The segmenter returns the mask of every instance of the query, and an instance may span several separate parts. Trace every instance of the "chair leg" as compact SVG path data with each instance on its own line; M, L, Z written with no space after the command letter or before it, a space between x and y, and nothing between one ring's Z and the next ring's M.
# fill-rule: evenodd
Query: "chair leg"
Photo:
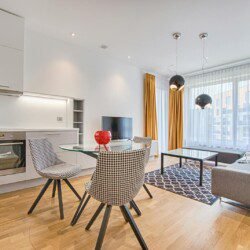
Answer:
M61 180L57 180L58 197L59 202L60 218L60 219L64 219L63 203L62 198L61 182Z
M125 213L124 212L121 207L119 207L123 216L125 221L128 222L128 220ZM131 205L130 204L130 206L131 206Z
M93 216L87 225L85 229L88 230L89 230L92 225L100 213L104 207L106 205L103 203L101 203Z
M71 222L71 224L72 226L76 224L80 217L84 209L88 203L90 198L92 197L89 195L88 196L86 200L82 206L79 210L78 212L74 217Z
M153 199L153 197L151 193L147 187L145 183L144 182L143 187L151 199L152 197Z
M81 199L81 197L71 184L68 179L64 179L65 182L68 186L73 192L80 201Z
M84 201L87 194L87 192L85 191L82 197L77 209L71 221L71 226L72 224L73 226L72 222L73 223L79 212Z
M130 202L129 204L129 209L132 209L133 208Z
M56 190L56 185L57 183L55 179L53 182L52 198L56 197L55 196Z
M48 179L46 183L42 189L34 202L28 212L28 214L31 214L37 205L44 194L51 183L52 181L52 179Z
M111 205L107 205L103 219L102 223L98 237L96 245L95 250L100 250L102 246L103 240L105 236L106 231L109 219L112 208L112 206Z
M130 213L129 209L125 206L123 206L125 205L121 206L121 209L125 212L123 213L127 215L126 216L131 227L134 232L134 233L142 248L142 249L147 250L148 248L138 228L131 214Z
M130 200L130 204L133 209L134 209L138 216L141 216L141 212L137 205L134 201L133 199L131 202Z

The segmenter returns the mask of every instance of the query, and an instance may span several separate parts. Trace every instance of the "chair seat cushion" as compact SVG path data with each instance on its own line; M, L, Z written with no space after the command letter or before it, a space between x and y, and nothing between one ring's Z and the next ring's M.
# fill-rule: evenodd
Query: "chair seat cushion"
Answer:
M47 178L54 179L66 179L75 176L81 172L81 167L76 165L73 165L65 163L61 163L61 164L54 165L40 171L39 172L40 175Z

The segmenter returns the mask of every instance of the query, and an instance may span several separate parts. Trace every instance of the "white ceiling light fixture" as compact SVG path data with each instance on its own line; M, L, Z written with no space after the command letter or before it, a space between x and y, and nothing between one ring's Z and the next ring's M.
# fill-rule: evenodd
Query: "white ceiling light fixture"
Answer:
M73 31L71 34L72 37L75 37L76 35Z

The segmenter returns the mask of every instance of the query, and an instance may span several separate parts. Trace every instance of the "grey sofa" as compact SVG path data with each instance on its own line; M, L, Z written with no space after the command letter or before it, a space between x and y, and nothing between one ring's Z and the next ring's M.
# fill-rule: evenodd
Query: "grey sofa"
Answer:
M212 168L212 193L217 196L227 198L241 203L245 205L250 206L250 163L239 163L239 159L238 161L225 167L216 167Z

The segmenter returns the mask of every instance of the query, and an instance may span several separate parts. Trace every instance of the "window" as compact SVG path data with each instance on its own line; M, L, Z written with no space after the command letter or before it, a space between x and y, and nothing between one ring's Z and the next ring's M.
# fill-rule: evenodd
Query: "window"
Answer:
M249 79L244 81L239 81L238 86L238 95L237 112L238 110L237 119L237 129L236 127L237 133L237 141L236 145L239 147L242 145L248 145L250 140L250 111L249 113L250 105L250 97L249 99L250 93L250 83Z
M204 78L200 75L192 76L187 79L188 84L185 90L185 105L184 109L185 113L185 144L191 146L199 145L204 146L230 148L249 150L250 148L250 65L244 65L232 68L204 74ZM195 98L202 93L209 94L212 98L213 101L211 109L200 110L195 107L194 102Z

